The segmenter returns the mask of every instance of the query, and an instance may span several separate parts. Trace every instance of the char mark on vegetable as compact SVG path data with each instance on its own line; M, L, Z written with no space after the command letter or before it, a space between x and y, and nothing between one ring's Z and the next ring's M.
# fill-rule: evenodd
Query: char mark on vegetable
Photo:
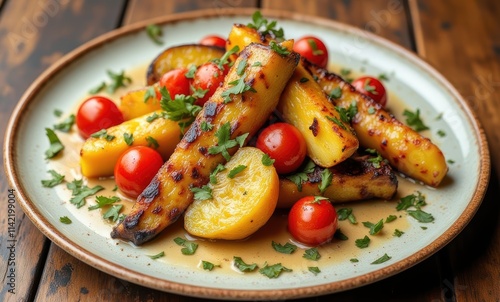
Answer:
M150 183L138 197L137 201L140 201L144 203L150 203L154 198L160 194L160 188L159 190L160 182L157 177L158 176L155 176Z
M318 120L315 118L314 117L313 122L309 128L312 132L313 136L315 136L315 138L318 134L319 128Z

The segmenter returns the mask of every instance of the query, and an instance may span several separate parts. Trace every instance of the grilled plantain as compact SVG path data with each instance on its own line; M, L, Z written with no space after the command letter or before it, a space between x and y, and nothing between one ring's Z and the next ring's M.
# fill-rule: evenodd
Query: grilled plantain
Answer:
M312 167L303 173L302 177L289 176L280 178L280 190L277 208L289 208L298 200L303 197L313 195L321 195L327 197L334 203L339 203L365 200L373 198L377 198L389 200L395 195L398 185L397 177L388 163L378 160L374 157L369 155L362 155L354 154L353 156L328 170L332 173L332 179L330 184L326 188L322 194L320 188L322 181L323 168L316 166Z
M194 197L193 188L201 188L208 183L210 174L218 164L227 162L227 156L235 153L239 146L233 143L239 138L240 145L247 134L246 140L257 132L276 106L282 91L298 63L299 55L291 51L293 42L285 41L280 45L289 51L281 54L264 45L251 44L242 51L227 75L223 84L205 104L203 108L178 145L169 159L162 167L149 185L138 198L131 211L123 221L112 230L111 237L130 241L137 245L141 245L151 239L182 215L185 210L192 202Z
M354 104L357 108L357 113L353 118L351 123L357 135L361 146L377 150L394 168L412 178L430 186L437 187L446 174L448 169L445 158L441 150L428 139L399 121L391 114L371 99L358 91L351 85L339 76L326 70L303 61L303 65L316 77L321 87L328 93L336 89L340 89L340 96L332 101L337 105L346 109Z

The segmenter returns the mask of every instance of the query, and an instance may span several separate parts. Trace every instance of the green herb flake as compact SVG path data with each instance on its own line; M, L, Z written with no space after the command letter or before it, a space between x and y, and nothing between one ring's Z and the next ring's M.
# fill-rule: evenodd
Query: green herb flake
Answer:
M309 79L305 77L303 77L298 81L301 83L305 83L309 81Z
M295 252L297 248L297 246L288 242L283 245L274 241L272 241L272 246L274 250L280 253L287 254L291 254Z
M369 107L367 111L369 115L370 114L371 115L375 113L376 111L376 109L375 108L371 106L372 107Z
M395 215L390 215L386 218L385 223L388 223L393 221L397 219L397 216Z
M398 229L395 229L393 235L395 237L401 237L404 233L404 232Z
M329 97L333 99L337 99L341 98L342 94L342 89L339 87L335 87L337 88L332 89L329 94Z
M105 82L101 82L100 84L93 88L89 90L89 94L96 94L105 89L107 85Z
M120 215L120 212L123 206L122 204L117 204L119 205L114 205L104 213L103 218L105 219L109 219L114 222L116 222L118 219Z
M318 187L320 191L321 194L323 194L330 185L331 185L333 177L333 173L327 168L325 168L322 173L321 176L321 183Z
M204 186L200 188L196 187L191 187L190 189L194 194L194 199L197 200L206 200L211 199L213 198L212 194L212 190L208 185L204 185Z
M274 164L275 160L270 157L269 155L264 153L262 157L262 160L261 161L264 166L272 166Z
M455 162L454 160L450 159L449 160L448 158L447 163L452 164L456 163Z
M383 228L384 227L384 223L383 218L376 223L375 224L367 221L368 222L363 222L363 225L368 228L370 229L369 232L370 235L374 235L379 233Z
M407 210L407 212L410 216L414 218L418 221L422 223L429 223L434 221L434 218L432 214L425 212L419 209L415 210Z
M307 161L302 171L292 175L287 176L286 178L291 181L296 185L299 192L303 191L302 190L302 183L306 182L309 179L307 174L313 172L315 167L314 161L310 160L308 161Z
M67 133L70 131L75 122L75 116L76 115L72 114L69 116L64 120L60 123L54 125L54 129L57 130Z
M419 131L428 130L429 128L428 126L424 124L420 117L420 111L418 108L415 113L405 109L403 113L404 116L406 116L406 124L412 128L416 131L419 132Z
M151 147L155 149L159 148L159 142L158 144L157 140L150 136L147 136L146 139L148 148L149 147Z
M150 24L146 26L146 32L148 36L154 43L159 45L163 45L163 40L162 42L161 37L163 34L161 27L155 24Z
M319 252L316 248L311 248L304 251L303 258L316 261L320 259L321 257L320 253Z
M232 179L237 176L236 175L240 173L248 167L244 165L239 165L228 172L228 178Z
M49 128L45 128L46 132L46 136L48 137L50 145L48 149L45 151L46 159L49 159L55 157L58 153L64 149L63 145L56 134L53 130Z
M279 44L274 41L271 41L269 45L271 49L277 53L282 56L286 56L290 54L290 51L285 47Z
M191 242L179 237L176 237L174 240L175 243L180 246L184 246L183 247L181 250L182 254L185 255L193 255L196 251L198 247L198 244Z
M197 99L192 96L176 95L172 101L169 91L164 86L160 88L161 99L160 102L161 109L165 111L165 116L169 119L177 122L181 128L181 133L184 133L186 127L187 127L192 123L199 112L201 111L202 107L198 105L194 105Z
M60 117L61 117L63 113L63 111L59 109L54 109L53 114L55 115L53 116Z
M133 134L128 133L124 133L123 136L125 143L129 146L131 146L132 145L134 140L133 138Z
M210 183L214 185L217 184L217 180L216 175L220 172L225 170L227 168L224 165L220 164L218 164L214 170L211 173L209 177Z
M106 129L102 129L102 130L96 132L92 134L91 133L91 137L96 138L102 138L106 140L107 141L111 141L116 137L113 135L108 134Z
M338 239L339 240L345 241L348 240L348 237L342 232L340 228L338 228L334 234L334 238Z
M359 248L367 248L369 246L370 242L371 241L369 237L365 235L364 237L360 239L356 239L355 241L355 245Z
M382 80L383 81L388 81L390 80L388 76L384 73L382 73L378 75L378 79Z
M201 130L205 132L207 132L213 129L214 125L207 121L202 121L201 124Z
M213 263L203 260L202 261L202 267L204 270L211 271L216 267L220 267L220 265L214 265Z
M292 270L285 267L280 263L275 264L273 265L269 265L266 263L264 267L260 269L259 268L259 273L263 274L269 278L278 278L281 274L283 272L291 272Z
M423 226L421 226L422 231L423 230L427 230L427 227Z
M360 261L356 258L351 258L350 261L352 263L357 263Z
M197 66L194 64L193 64L189 66L188 70L185 74L185 77L191 79L193 79L197 70Z
M256 30L260 32L264 36L269 35L273 38L279 40L277 41L283 40L284 36L284 32L282 28L276 28L277 22L273 21L269 22L268 20L263 17L260 11L256 11L252 16L253 23L248 23L247 26Z
M344 123L350 124L352 120L356 115L358 111L357 107L357 103L356 101L352 101L348 108L344 108L339 106L336 106L335 108L339 114L339 115L341 119Z
M315 275L319 274L321 271L318 267L308 267L308 270L311 272Z
M341 120L340 120L336 117L326 116L327 119L333 122L337 125L344 130L348 130L347 129L346 125L343 124Z
M146 90L143 100L145 104L146 103L151 99L156 100L156 91L154 87L153 86L149 86Z
M208 153L213 155L216 154L221 153L226 160L230 160L230 154L227 150L238 145L242 147L248 134L248 133L239 136L233 140L230 139L230 127L231 127L229 122L227 122L218 129L215 134L218 140L218 145L209 147Z
M48 170L48 173L51 174L52 178L48 180L42 180L41 182L43 187L51 188L57 186L55 185L61 184L64 180L65 176L58 173L54 170L50 169L52 170Z
M101 196L96 196L96 203L98 204L88 207L88 210L93 210L105 207L105 206L110 205L119 201L120 201L120 198L116 196L109 197Z
M147 257L149 257L154 260L158 259L165 256L165 255L164 251L159 252L158 254L154 255L150 255Z
M66 224L71 224L72 222L72 221L69 217L65 216L61 216L59 219L60 222Z
M419 191L417 191L416 194L412 194L402 197L396 207L397 211L405 210L410 209L408 208L414 207L418 209L426 205L425 196Z
M249 85L245 83L245 80L246 74L243 74L239 79L228 83L231 87L230 87L221 93L222 98L223 96L224 103L228 103L232 101L231 96L232 95L236 95L241 94L248 91L255 92L257 91Z
M357 224L357 220L352 212L352 208L342 208L338 210L337 211L338 218L341 222L342 221L347 219L351 224Z
M161 117L162 117L162 115L157 113L158 112L154 112L153 114L146 117L146 121L149 123L151 123L155 120Z
M107 91L111 94L115 92L118 88L122 87L126 87L130 84L132 83L132 79L124 74L124 70L118 73L116 73L108 69L107 73L111 80L111 84L107 84Z
M242 76L243 75L246 68L248 64L247 61L247 59L242 59L239 63L236 69L236 72L238 76Z
M70 200L70 203L74 204L77 208L79 208L85 205L85 199L90 196L91 196L104 189L105 188L99 185L91 188L87 187L89 186L83 185L83 179L77 180L76 179L71 182L67 184L67 188L72 191L72 196Z
M445 137L446 136L446 132L442 130L438 130L437 133L437 135L441 137Z
M370 264L380 264L385 262L391 259L393 257L391 257L386 254L383 255L383 256L377 259Z
M248 264L243 261L241 257L234 256L233 258L233 262L235 267L242 272L249 272L253 271L258 268L258 265L255 263L252 264Z

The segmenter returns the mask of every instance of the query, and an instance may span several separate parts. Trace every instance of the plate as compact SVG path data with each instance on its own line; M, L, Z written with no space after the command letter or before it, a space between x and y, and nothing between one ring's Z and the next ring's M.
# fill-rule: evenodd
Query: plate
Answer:
M196 42L207 34L227 34L234 23L249 23L254 11L249 9L223 10L219 9L174 15L122 28L104 35L80 47L66 56L40 76L25 93L12 114L5 137L5 168L12 187L19 193L19 202L26 214L47 237L71 255L96 268L119 278L155 289L184 295L218 299L286 299L321 295L359 287L396 274L424 260L450 242L470 221L481 203L489 177L490 165L486 139L477 119L461 96L443 76L415 55L396 45L372 34L333 21L296 14L263 10L263 16L278 21L279 26L284 27L286 38L296 38L312 33L325 41L330 52L330 59L333 64L371 75L387 74L391 77L387 84L388 89L401 100L402 106L413 110L418 108L433 132L428 133L453 164L449 164L449 173L438 190L423 186L418 188L427 198L426 212L431 212L436 220L424 228L417 222L407 219L408 226L400 239L387 240L370 249L357 251L360 262L342 261L321 267L321 273L315 276L303 268L271 280L257 273L243 274L204 270L198 267L153 260L140 248L115 241L109 237L110 225L90 223L70 204L56 190L43 188L39 182L47 177L48 162L44 158L44 151L49 145L43 129L54 124L53 109L74 112L77 101L97 84L107 79L104 70L128 70L147 64L164 48L174 45ZM152 23L161 25L164 35L164 44L160 46L153 44L143 28ZM384 254L390 255L390 260L376 266L368 260ZM69 216L74 222L67 225L58 221L61 216ZM438 129L447 134L443 138L435 134Z

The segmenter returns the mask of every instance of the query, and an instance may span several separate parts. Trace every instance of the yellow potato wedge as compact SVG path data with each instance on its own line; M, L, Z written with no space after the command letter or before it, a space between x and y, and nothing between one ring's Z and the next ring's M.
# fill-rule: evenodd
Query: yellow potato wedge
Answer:
M251 43L268 44L270 37L264 36L255 29L254 29L242 24L234 24L231 29L226 44L226 51L233 49L236 45L241 50Z
M423 136L398 120L370 98L359 92L351 85L339 76L304 61L307 70L317 78L320 85L327 93L335 89L341 89L341 96L333 100L339 107L348 108L354 102L357 108L357 113L352 122L352 126L357 134L361 146L377 150L395 169L412 178L433 187L437 187L447 173L448 169L445 158L441 150L427 138Z
M127 121L119 125L108 128L105 135L98 137L89 137L84 143L80 151L80 164L82 175L88 177L104 177L113 175L116 162L122 153L131 146L146 146L154 144L155 140L158 145L156 149L162 156L164 160L168 159L174 150L180 140L181 134L178 123L161 117L155 119L150 122L147 120L155 114L160 115L162 111L157 111L153 113ZM129 146L125 139L124 135L132 135L133 142Z
M378 198L388 200L392 199L397 192L398 184L397 176L388 163L382 161L375 164L369 159L375 157L355 155L345 161L329 169L332 174L332 180L324 192L320 192L320 186L322 182L322 174L324 169L317 166L304 173L304 180L296 175L280 178L280 190L277 208L289 208L298 200L303 197L313 195L320 195L329 198L332 203L341 203Z
M148 114L156 110L161 110L160 101L158 97L158 83L136 90L130 91L121 96L120 100L119 109L122 113L125 121Z
M151 63L148 68L147 75L147 85L151 85L159 81L163 74L170 70L183 67L187 68L192 65L198 66L207 62L213 59L217 59L223 56L226 51L222 48L197 44L188 44L184 45L181 45L170 47L165 50L156 57Z
M307 154L316 164L322 167L331 167L347 159L358 149L359 143L349 123L343 120L333 104L329 100L326 94L309 73L299 63L292 77L283 91L277 109L285 121L293 125L301 132L305 139L307 147Z
M225 170L216 174L216 184L210 184L212 199L196 200L187 208L184 217L184 229L192 235L204 238L232 240L244 239L254 233L267 222L275 210L279 191L278 187L279 183L278 175L273 165L266 166L261 162L264 154L261 150L253 147L243 147L238 150L225 166ZM238 167L245 167L242 171L232 176L230 171L237 171Z
M270 47L258 44L251 44L242 51L227 75L223 84L205 104L169 159L162 167L149 185L138 198L131 211L122 222L113 229L111 237L130 241L137 245L147 242L180 217L193 200L192 188L201 188L208 183L210 174L218 165L227 161L227 156L232 154L260 129L276 106L282 91L298 63L299 55L291 51L293 42L286 41L281 44L291 52L287 56L273 51ZM228 140L236 142L237 137L240 143L228 145Z

